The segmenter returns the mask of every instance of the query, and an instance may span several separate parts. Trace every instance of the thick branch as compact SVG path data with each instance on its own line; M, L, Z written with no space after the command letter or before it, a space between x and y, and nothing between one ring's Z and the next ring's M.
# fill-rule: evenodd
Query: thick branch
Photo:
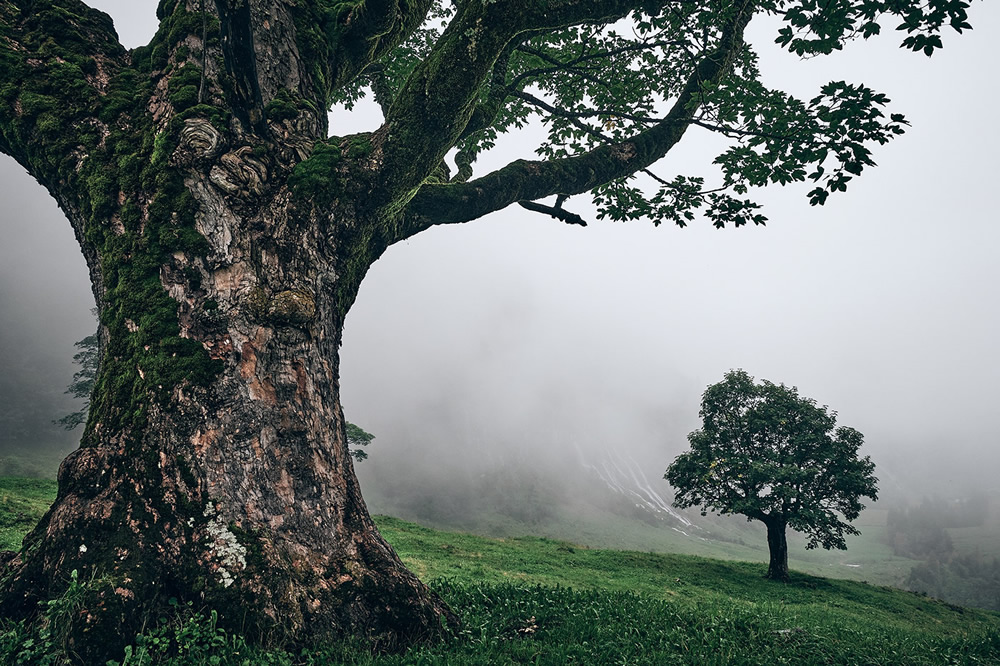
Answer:
M459 138L463 139L492 125L501 110L510 90L506 83L506 78L512 52L518 41L527 37L528 33L524 33L518 39L509 43L504 51L494 64L489 83L489 88L484 100L477 105Z
M346 7L335 16L336 25L328 25L329 19L320 25L327 34L335 33L339 36L337 43L333 45L330 53L331 79L332 88L337 89L352 81L367 67L403 41L423 22L434 0L417 0L411 3L404 0L363 0L355 3L341 3Z
M11 155L33 176L54 192L58 180L70 177L80 157L96 140L94 117L101 106L109 78L125 64L128 55L119 42L110 17L75 0L53 0L44 4L18 0L0 3L0 70L3 74L3 93L0 97L0 152ZM57 76L58 86L51 83Z
M717 50L700 61L666 117L653 126L620 143L600 146L577 156L543 162L520 160L481 178L465 183L423 186L405 210L410 217L406 224L413 234L431 225L467 222L522 200L535 200L559 193L570 195L586 192L604 183L636 173L660 159L680 140L698 109L700 92L704 85L716 83L725 77L743 44L743 31L753 14L754 2L744 0L736 9Z
M494 64L514 38L529 30L549 30L587 22L611 22L641 7L653 11L669 3L616 0L568 0L541 2L507 1L485 3L471 2L461 4L458 13L426 60L415 70L394 102L384 125L375 133L374 143L381 146L382 166L377 175L383 189L383 206L409 195L422 183L461 137L472 117L483 85L493 72Z

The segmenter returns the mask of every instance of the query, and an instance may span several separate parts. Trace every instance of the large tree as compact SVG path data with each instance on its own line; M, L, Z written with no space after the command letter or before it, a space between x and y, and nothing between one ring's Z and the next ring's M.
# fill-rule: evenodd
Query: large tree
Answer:
M0 5L0 150L12 156L54 196L71 223L87 261L100 314L101 364L81 445L61 466L58 499L2 575L0 609L8 615L31 616L41 601L60 593L74 568L94 584L68 635L72 648L94 663L173 596L219 608L225 621L262 640L310 641L354 632L388 645L434 633L455 618L402 564L371 523L353 474L339 398L338 352L344 320L368 267L391 245L436 225L469 222L515 203L565 222L584 222L564 207L568 197L590 192L602 217L688 223L700 212L717 226L763 223L764 217L746 195L749 187L812 179L811 202L820 204L873 162L870 149L903 132L904 117L883 112L887 98L864 86L832 81L808 101L765 87L743 32L755 14L780 16L779 42L802 57L830 53L854 37L872 37L883 26L905 29L905 48L932 53L944 28L967 29L963 0L705 0L161 0L156 10L161 25L149 46L123 49L109 17L77 0L1 0ZM650 170L692 128L723 134L731 146L718 157L719 183ZM491 173L475 174L476 160L496 139L537 116L549 129L534 159L518 159ZM328 108L357 101L368 90L382 107L385 121L374 132L349 135L328 126Z
M674 504L680 508L695 507L727 514L739 514L766 525L769 550L768 579L788 580L787 527L807 535L807 548L846 549L845 534L860 534L849 522L857 518L864 507L861 499L878 497L873 461L858 455L864 436L853 428L836 426L836 415L810 398L800 397L796 388L763 380L758 384L745 370L727 372L723 380L705 389L700 412L704 425L687 436L692 449L678 456L664 474L676 491Z

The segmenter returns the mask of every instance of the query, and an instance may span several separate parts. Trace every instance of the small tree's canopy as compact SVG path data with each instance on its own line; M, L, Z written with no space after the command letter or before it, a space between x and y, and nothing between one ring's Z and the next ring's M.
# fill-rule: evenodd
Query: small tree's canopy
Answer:
M695 506L725 514L740 514L760 521L778 520L808 536L807 548L846 549L845 535L860 533L847 522L856 519L864 507L861 498L877 499L877 479L873 476L874 464L869 457L858 457L864 435L849 427L836 427L836 414L813 400L799 396L797 389L763 380L758 384L745 370L727 372L723 381L711 386L704 393L700 413L704 427L689 434L691 450L678 456L664 476L676 490L674 504L682 508Z
M362 447L366 447L374 440L375 436L362 428L352 423L346 422L346 429L347 443L350 448L350 452L354 459L359 462L368 458L368 454Z
M69 430L73 430L86 423L90 397L96 381L99 363L99 340L98 333L96 332L78 341L74 345L79 351L73 355L73 362L81 368L74 374L71 382L64 393L85 401L79 410L66 415L53 422Z

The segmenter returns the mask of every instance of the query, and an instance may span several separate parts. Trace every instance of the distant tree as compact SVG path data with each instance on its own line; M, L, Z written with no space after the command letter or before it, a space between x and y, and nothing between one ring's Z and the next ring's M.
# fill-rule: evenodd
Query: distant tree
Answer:
M347 442L350 448L350 453L356 461L360 462L368 458L368 453L360 447L367 447L375 437L373 434L367 432L360 427L347 421L346 426L346 434Z
M98 372L100 355L99 330L94 333L78 341L74 345L78 350L73 357L73 362L80 367L64 393L85 401L80 409L53 421L67 430L72 430L86 423L90 400ZM92 312L96 317L97 312L95 308Z
M67 430L72 430L84 424L87 416L89 404L89 398L94 386L97 372L99 343L97 333L85 337L74 344L79 351L73 357L74 363L80 365L80 369L74 373L72 381L65 392L78 399L82 398L86 400L85 404L78 410L68 414L53 422L62 426Z
M849 522L857 518L863 508L861 497L877 498L874 464L869 457L858 458L864 435L849 427L835 427L837 414L817 405L814 400L799 396L796 388L764 381L758 384L743 369L727 373L723 381L708 387L703 396L700 414L704 426L688 435L692 450L679 455L666 471L665 477L676 490L674 505L683 508L697 506L724 514L740 514L766 524L770 557L767 578L782 580L788 579L786 530L787 526L808 536L807 548L846 549L845 534L860 534Z

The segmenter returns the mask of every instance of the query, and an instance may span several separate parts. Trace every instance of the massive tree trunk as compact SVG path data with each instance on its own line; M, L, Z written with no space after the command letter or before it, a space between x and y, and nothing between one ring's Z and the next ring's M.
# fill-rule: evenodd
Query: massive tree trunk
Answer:
M786 537L786 521L781 517L770 517L764 521L767 528L767 537L770 557L768 571L766 575L768 579L783 581L789 580L788 561L788 549Z
M381 76L381 61L424 21L433 0L160 0L160 29L149 46L125 51L108 17L77 0L6 0L0 6L0 151L12 156L49 190L71 221L89 267L100 312L102 361L81 448L62 463L57 500L0 578L0 612L30 618L45 600L63 593L74 570L89 589L67 628L67 645L86 663L102 663L173 599L219 610L224 623L262 641L306 643L352 633L389 645L436 633L456 620L440 600L406 570L370 520L353 472L339 399L338 352L345 318L366 270L388 246L436 224L467 222L519 201L582 193L651 165L675 145L694 116L706 84L718 83L732 67L755 3L735 2L713 39L673 84L674 107L661 119L638 125L633 135L564 158L518 162L470 182L465 168L453 179L443 161L449 150L496 121L503 102L517 97L506 76L512 49L531 36L582 23L611 23L648 4L651 12L664 4L617 0L455 3L455 12L428 51L420 34L399 58L395 82L374 82L387 117L376 132L328 138L327 111L336 100L351 99L359 75Z
M391 645L434 633L449 611L404 566L378 533L365 508L352 467L339 400L337 348L341 340L344 301L352 296L359 268L322 260L319 246L328 241L280 195L255 214L234 212L206 178L190 174L185 186L197 202L196 224L213 245L204 260L177 251L158 267L159 281L180 312L179 328L148 319L149 302L123 303L107 296L112 289L136 290L138 286L99 268L105 357L83 446L61 464L57 502L27 540L4 582L2 608L6 614L31 615L40 601L61 593L70 570L93 582L68 643L88 663L96 663L154 617L170 597L220 610L224 623L264 642L309 642L351 632ZM171 364L184 362L183 376L174 384Z

